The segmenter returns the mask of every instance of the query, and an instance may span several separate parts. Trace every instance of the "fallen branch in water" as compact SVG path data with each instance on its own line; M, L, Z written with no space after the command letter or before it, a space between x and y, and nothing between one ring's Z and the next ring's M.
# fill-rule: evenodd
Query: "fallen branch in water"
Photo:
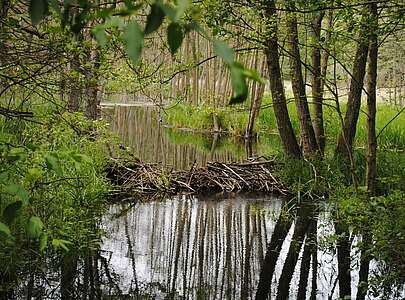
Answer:
M207 192L254 192L277 193L283 195L287 195L291 192L272 174L276 165L274 161L258 161L242 163L231 163L209 162L206 167L196 167L194 164L189 171L180 171L171 169L158 164L132 163L122 163L112 158L113 163L108 168L108 176L114 185L116 185L115 195L125 195L148 196L156 194L161 194L172 195L185 192L195 194Z

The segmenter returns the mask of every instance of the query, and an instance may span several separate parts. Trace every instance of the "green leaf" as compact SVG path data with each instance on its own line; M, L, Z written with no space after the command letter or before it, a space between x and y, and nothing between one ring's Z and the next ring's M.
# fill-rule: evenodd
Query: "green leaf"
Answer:
M15 147L11 148L9 153L8 153L6 157L8 161L12 162L20 160L24 160L27 156L27 153L26 153L24 148L20 147Z
M254 80L257 82L262 83L260 84L265 84L265 82L264 80L256 70L250 69L243 69L243 75L247 78Z
M151 11L147 18L146 25L144 30L144 34L147 35L155 31L160 27L163 22L165 15L164 11L162 10L161 6L156 3L154 3L151 8Z
M173 22L178 22L185 12L189 5L189 0L176 0L177 4L175 8L175 14L173 20Z
M116 27L122 30L125 28L125 23L123 22L123 18L115 16L109 18L104 25L104 28L109 28Z
M143 47L144 41L144 36L142 31L139 25L135 22L130 22L125 29L124 34L124 38L126 42L128 55L131 59L134 64L137 64L138 61Z
M169 4L164 4L160 2L155 3L160 6L161 10L162 9L166 16L167 16L173 21L175 19L176 15L176 10Z
M100 25L98 25L93 28L92 32L97 41L101 47L105 47L105 44L106 46L108 40L107 35L105 31L104 26Z
M56 249L62 249L67 252L69 251L69 250L68 246L72 244L70 241L59 239L53 239L52 242L53 247Z
M233 63L235 58L234 59L235 54L233 49L229 47L226 43L223 42L218 40L214 40L213 43L214 49L214 53L215 51L216 55L223 59L224 62L229 65Z
M42 233L43 225L41 219L35 216L32 216L29 221L27 225L27 233L30 238L34 239L39 238Z
M91 158L89 156L82 154L73 154L72 157L75 161L80 163L85 162L91 163L93 162Z
M5 190L6 192L12 195L14 195L18 197L26 204L30 203L29 202L29 195L28 193L23 186L24 185L18 184L11 184L7 186L6 185Z
M48 241L48 235L46 233L42 233L40 237L39 247L39 251L42 252L46 249Z
M171 23L168 28L167 31L168 42L171 54L175 54L181 45L184 38L184 33L181 26L177 23Z
M58 176L62 176L63 174L59 159L53 154L50 154L45 157L45 161L48 168L54 171Z
M247 98L248 94L248 89L246 81L246 79L243 72L244 68L243 67L240 63L234 62L229 67L231 78L232 85L233 89L233 96L230 100L229 104L231 104L231 105L244 102Z
M1 222L0 223L0 233L1 233L7 236L7 237L11 237L11 232L8 226L5 224Z
M34 183L38 181L43 177L42 170L38 168L32 168L28 169L25 175L25 180L28 182Z
M30 0L29 8L29 12L31 20L33 25L37 25L44 18L48 11L48 1L46 0Z
M10 224L15 218L16 217L18 212L22 206L22 201L17 201L10 204L4 209L3 214L3 219L6 223Z

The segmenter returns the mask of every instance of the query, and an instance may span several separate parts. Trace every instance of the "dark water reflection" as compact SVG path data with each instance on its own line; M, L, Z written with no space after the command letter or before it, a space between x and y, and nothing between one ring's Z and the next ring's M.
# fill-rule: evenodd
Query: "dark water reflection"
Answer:
M230 137L218 134L200 133L195 133L185 130L178 130L166 127L164 119L164 113L159 114L159 109L154 106L118 106L105 107L104 111L106 115L111 121L113 130L118 133L125 146L129 147L135 156L146 162L160 162L167 165L173 166L178 169L189 169L194 163L195 160L198 165L204 165L209 161L233 162L238 161L242 161L249 157L254 157L271 154L273 145L279 145L279 140L277 135L268 135L262 138L266 143L259 143L255 141L245 142L243 138ZM162 123L159 122L161 115L163 119Z
M161 201L144 203L112 205L102 221L101 226L106 233L100 248L84 253L66 252L63 258L51 257L42 266L31 271L13 293L13 297L4 299L258 299L383 299L366 292L363 297L359 297L360 245L361 237L349 235L350 243L340 243L341 255L337 252L336 227L327 208L317 206L305 201L298 203L270 196L232 194L201 197L183 195ZM379 272L380 265L373 260L370 264L370 278ZM404 291L393 291L385 299L404 299Z
M104 225L107 234L102 247L102 255L108 262L109 273L115 274L114 289L108 290L112 294L120 294L135 297L145 297L152 299L303 299L337 299L339 295L338 269L341 262L337 260L335 244L331 240L335 232L333 223L329 218L327 211L320 211L310 204L288 205L278 198L240 195L228 197L202 197L181 196L162 202L140 203L128 209L125 205L115 205L110 208L109 214L105 216ZM355 237L352 248L347 248L351 256L351 267L348 278L349 291L354 298L356 294L359 275L359 252L356 245L360 240ZM375 262L371 270L377 269Z

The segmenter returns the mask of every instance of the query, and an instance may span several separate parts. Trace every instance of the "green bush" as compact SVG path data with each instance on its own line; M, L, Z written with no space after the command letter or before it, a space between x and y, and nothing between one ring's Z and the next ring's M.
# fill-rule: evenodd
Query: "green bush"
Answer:
M97 248L100 242L101 232L97 225L106 207L106 194L109 186L104 173L107 160L105 145L111 138L106 123L86 121L82 115L65 113L41 120L44 124L27 123L15 134L7 130L14 127L16 121L1 119L0 148L0 263L1 267L0 276L12 279L27 264L31 265L46 253L74 251L79 254Z

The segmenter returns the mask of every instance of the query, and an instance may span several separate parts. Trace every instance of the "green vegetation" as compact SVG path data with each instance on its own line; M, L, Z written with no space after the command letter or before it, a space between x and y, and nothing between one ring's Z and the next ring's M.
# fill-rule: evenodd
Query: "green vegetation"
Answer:
M32 284L37 273L42 280L48 266L61 274L60 295L62 299L74 298L73 284L86 285L94 274L86 271L82 279L71 273L79 273L78 260L89 257L98 250L102 233L99 223L106 208L106 194L110 187L105 174L109 147L117 144L106 123L100 122L100 100L108 97L101 92L125 92L161 103L185 101L170 108L164 121L177 128L184 127L203 132L219 130L228 134L226 138L189 135L170 130L167 136L176 143L194 143L203 151L230 151L238 157L244 157L245 149L231 139L244 136L249 117L247 106L252 108L252 116L258 113L255 123L259 152L275 158L280 165L275 174L292 190L298 200L311 199L311 204L330 203L339 262L339 298L351 297L350 270L351 235L360 235L364 241L360 248L362 258L376 258L386 268L371 286L381 283L387 291L394 283L404 286L405 220L405 114L403 108L403 38L404 25L403 3L399 0L377 1L261 1L205 0L194 2L186 0L164 1L2 0L0 7L0 298L14 298L13 292L24 283ZM309 216L297 216L295 237L289 261L297 260L304 240L311 242L316 225L301 226ZM278 298L287 299L292 273L287 270L279 285ZM377 90L381 89L383 95L394 94L393 107L377 103ZM264 288L260 299L268 298L270 289ZM329 96L340 101L340 113ZM300 273L300 281L307 282L309 274ZM315 247L309 244L305 253L310 256ZM369 271L369 260L362 259L362 266ZM284 80L290 80L292 92L283 85ZM282 223L278 228L281 236L287 233ZM267 84L272 96L263 95ZM27 298L34 298L29 285ZM168 185L162 173L162 186ZM368 285L366 277L360 285ZM366 297L358 293L359 300ZM121 122L128 122L128 115Z
M79 256L99 247L102 230L97 226L106 208L106 196L109 185L105 176L107 157L105 146L113 140L106 123L88 121L80 114L65 113L60 115L51 115L41 119L41 124L23 121L18 119L11 120L1 117L0 122L1 129L0 142L0 193L1 197L0 210L3 214L0 218L0 278L6 282L8 286L0 285L1 289L10 289L17 285L25 272L37 272L36 268L41 268L41 261L52 253L63 256L68 252L75 253Z
M248 113L247 109L234 107L216 108L205 106L196 107L190 104L177 104L167 110L168 116L166 117L167 123L177 128L187 128L199 131L212 131L214 126L213 119L213 113L218 115L222 131L233 135L244 135L248 120ZM400 108L391 105L383 104L379 104L378 109L376 126L377 130L377 135L384 127L384 130L378 138L379 148L401 150L405 148L405 113L402 113L391 122L392 119L400 112ZM262 108L255 124L255 131L260 135L268 133L276 133L277 129L275 119L274 112L271 106L271 97L267 94L263 100ZM325 131L327 138L332 144L337 138L341 129L341 122L333 103L324 107L325 121ZM357 126L356 145L363 148L367 142L366 114L363 109ZM290 102L288 105L290 116L294 130L298 132L299 127L296 108L294 103ZM342 112L345 112L346 104L341 105Z

